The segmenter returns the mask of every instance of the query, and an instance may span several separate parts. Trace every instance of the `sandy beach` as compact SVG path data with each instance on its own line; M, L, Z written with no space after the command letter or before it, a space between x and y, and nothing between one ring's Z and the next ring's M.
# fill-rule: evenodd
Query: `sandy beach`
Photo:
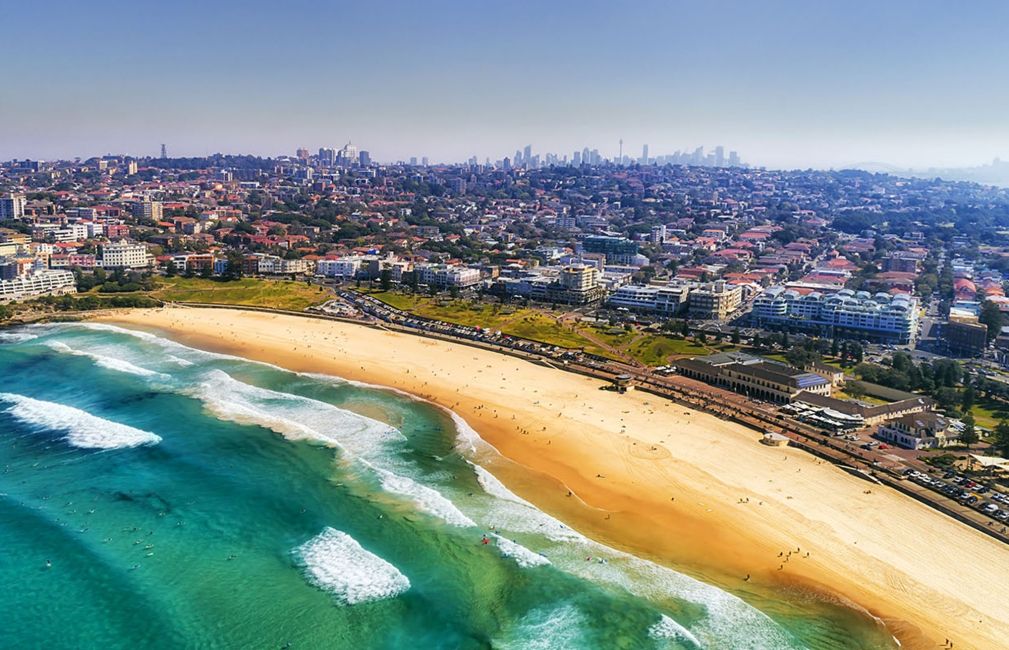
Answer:
M514 491L598 541L671 565L741 595L796 586L854 603L882 619L906 648L939 648L948 637L959 648L1004 648L1009 638L1009 547L894 491L869 484L800 451L758 445L759 433L644 393L619 394L600 390L602 382L471 347L337 322L247 311L174 307L131 311L103 317L106 322L159 331L190 345L265 361L296 371L319 372L404 390L456 411L511 462L489 467Z

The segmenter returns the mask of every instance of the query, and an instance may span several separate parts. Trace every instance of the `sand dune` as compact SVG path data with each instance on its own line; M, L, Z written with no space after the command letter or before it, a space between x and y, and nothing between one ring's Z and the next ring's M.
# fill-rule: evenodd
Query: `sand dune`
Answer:
M853 602L881 618L907 647L940 647L948 637L960 648L1005 648L1009 637L1009 547L893 491L866 483L799 451L758 445L758 433L644 393L617 394L599 390L601 382L474 348L348 324L263 313L192 308L129 311L105 319L125 325L155 328L191 345L271 362L293 370L326 373L401 389L455 410L506 457L521 465L498 475L517 493L600 541L676 566L730 590L743 590L742 576L751 575L746 591L800 586Z

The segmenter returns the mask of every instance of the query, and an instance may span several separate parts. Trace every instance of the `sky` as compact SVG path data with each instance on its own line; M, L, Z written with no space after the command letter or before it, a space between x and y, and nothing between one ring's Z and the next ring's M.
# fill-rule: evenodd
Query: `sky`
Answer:
M353 142L381 162L427 156L433 161L461 161L472 155L497 160L530 143L535 151L567 154L586 146L613 157L622 137L625 154L637 156L647 142L651 156L722 144L752 164L786 168L839 167L872 161L913 168L974 165L1009 156L1009 3L904 1L628 1L356 1L174 0L167 2L53 0L3 3L4 49L0 79L0 160L87 157L109 153L156 156L163 142L172 157L220 152L277 155Z

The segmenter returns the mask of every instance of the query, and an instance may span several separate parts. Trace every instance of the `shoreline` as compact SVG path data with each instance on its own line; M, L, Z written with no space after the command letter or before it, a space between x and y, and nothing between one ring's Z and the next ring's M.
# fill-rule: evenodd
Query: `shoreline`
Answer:
M1009 614L996 606L1009 596L1009 552L1001 544L891 489L866 490L866 483L798 449L769 449L756 443L759 433L636 390L623 395L598 390L603 382L472 347L347 323L249 311L174 307L100 314L95 320L162 331L183 342L304 372L319 372L402 391L454 411L508 460L490 467L511 490L601 543L677 568L734 593L800 589L849 601L882 620L905 647L937 647L948 636L961 647L994 647L1009 634ZM778 552L796 547L811 555L779 568ZM976 610L973 594L984 594L984 611Z

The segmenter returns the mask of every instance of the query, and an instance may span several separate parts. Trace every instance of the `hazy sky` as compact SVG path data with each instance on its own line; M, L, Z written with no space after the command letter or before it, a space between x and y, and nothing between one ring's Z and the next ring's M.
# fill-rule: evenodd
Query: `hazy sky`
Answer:
M172 155L198 155L221 151L273 155L352 141L381 161L426 155L435 160L499 158L530 142L536 151L567 153L588 145L612 157L622 136L625 152L636 156L647 141L652 155L719 144L739 151L745 161L777 167L836 166L870 160L912 166L977 164L1009 153L1009 2L802 1L480 2L402 1L306 2L299 0L50 1L3 3L3 55L0 82L0 159L75 157L113 152L155 156L164 142Z

